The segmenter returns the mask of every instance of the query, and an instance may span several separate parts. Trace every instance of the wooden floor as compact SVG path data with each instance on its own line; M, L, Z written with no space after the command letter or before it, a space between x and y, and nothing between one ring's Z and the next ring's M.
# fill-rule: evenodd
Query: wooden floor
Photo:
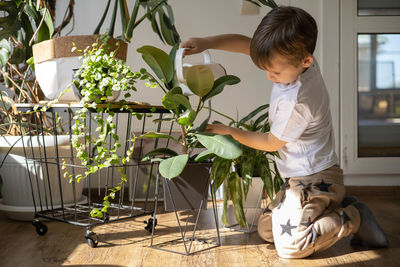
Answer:
M387 233L390 244L388 249L371 250L360 247L354 248L350 246L350 237L343 239L329 249L306 259L294 260L283 259L278 257L273 245L263 242L256 233L248 234L224 229L220 229L221 241L221 246L198 252L193 255L185 256L150 248L150 234L145 230L143 220L148 219L144 217L97 226L92 230L98 234L100 242L97 248L89 247L84 237L85 229L81 227L53 221L46 222L48 229L47 235L39 236L30 222L18 222L7 219L0 213L0 267L42 266L181 266L321 266L400 266L400 192L396 189L385 193L373 192L367 195L361 190L353 190L359 199L368 204ZM182 242L175 241L179 236L179 230L174 213L166 213L158 216L158 223L154 240L154 244L162 248L184 251ZM193 242L192 250L208 249L215 242L216 231L212 226L213 216L212 209L208 209L201 217L199 222L200 228L196 235L199 239ZM189 225L193 222L196 216L189 217ZM211 243L206 242L211 239Z

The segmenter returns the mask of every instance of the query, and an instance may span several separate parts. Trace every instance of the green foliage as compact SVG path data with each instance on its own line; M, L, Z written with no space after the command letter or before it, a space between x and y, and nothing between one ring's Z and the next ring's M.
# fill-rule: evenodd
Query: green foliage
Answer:
M164 83L169 83L173 78L174 73L173 70L172 62L167 54L160 50L152 46L143 46L137 50L140 54L141 53L144 60L153 70L158 78Z
M204 65L195 65L187 70L186 74L187 80L186 79L187 83L188 86L194 94L200 97L202 97L206 95L210 92L213 87L214 83L214 77L212 72L211 69Z
M138 49L144 60L156 75L158 80L145 70L141 71L150 77L165 93L162 99L162 104L166 109L170 110L172 116L169 120L177 123L181 129L181 137L177 140L160 133L156 135L153 133L148 133L137 138L169 138L181 145L182 149L182 153L171 154L149 152L145 157L145 161L158 156L160 162L159 167L160 173L166 178L171 179L178 176L183 170L189 159L195 158L198 163L209 159L217 155L223 158L232 159L240 156L242 152L240 144L230 136L224 136L212 134L202 133L208 121L202 122L200 127L195 128L194 124L198 115L205 107L206 102L213 96L217 95L223 91L225 85L230 85L238 83L240 79L232 75L228 75L215 80L212 71L206 66L201 65L193 66L186 71L186 78L187 84L194 94L194 98L197 99L198 106L192 106L188 97L182 94L182 90L179 86L175 86L173 63L170 56L160 49L150 46L145 46ZM192 155L195 148L207 148L207 152L203 152L199 155Z
M243 207L242 203L247 197L254 173L257 173L264 183L264 189L271 201L275 192L279 191L283 183L273 157L278 156L278 152L269 152L257 150L243 145L242 148L243 153L240 157L230 160L219 157L215 158L213 162L213 171L211 174L211 180L214 181L214 187L216 191L226 180L226 190L224 198L223 215L223 224L230 225L227 217L228 197L232 200L234 208L234 213L236 220L242 227L246 227L246 219L244 215ZM251 131L269 132L268 114L268 109L269 105L263 105L250 112L248 115L237 121L231 119L230 127L231 126ZM231 168L232 163L234 167Z
M65 172L64 176L79 182L89 176L109 167L117 167L120 179L116 187L110 188L108 194L104 197L103 208L100 210L93 210L91 215L100 218L110 205L110 199L114 199L116 194L120 189L123 183L127 181L124 167L130 160L133 152L135 141L135 135L125 142L128 144L123 156L118 155L118 149L122 147L119 138L114 120L115 113L113 110L113 104L107 101L113 92L123 92L125 97L118 103L118 107L122 110L126 110L139 119L142 119L136 113L129 109L124 98L128 97L136 89L134 85L136 81L142 78L142 74L133 71L121 61L115 58L115 51L110 51L106 46L108 37L105 37L100 44L98 39L93 45L82 52L83 63L81 67L76 73L73 82L77 87L82 97L80 101L82 108L77 110L73 119L76 121L72 127L72 145L77 151L77 156L86 168L85 172L74 177L73 175ZM95 130L96 138L92 138L92 134L86 126L87 114L89 110L98 114L93 118L98 126ZM113 140L111 146L108 140ZM92 147L89 152L86 147ZM65 162L63 168L66 169Z
M263 6L261 5L267 6L271 8L275 8L278 7L278 6L274 0L245 0L252 3L260 7Z
M177 177L183 170L186 165L188 161L188 154L181 154L183 155L179 155L172 157L168 158L160 162L159 169L160 172L165 178L170 179Z
M242 155L242 150L240 146L237 146L237 142L229 135L220 135L208 134L205 133L201 134L195 134L201 144L217 156L227 159L234 159Z
M51 0L44 1L14 0L12 1L0 1L0 11L3 15L0 20L0 83L9 90L1 90L0 101L0 135L21 135L33 128L34 124L28 123L21 123L22 129L19 126L19 115L14 105L18 103L39 103L42 98L42 93L35 78L33 67L32 49L31 44L50 39L55 33L53 20L50 14L54 12L54 2ZM68 24L68 21L63 20L62 25L57 28L60 29Z
M174 25L174 18L172 9L167 0L136 0L130 13L128 9L126 0L114 0L113 10L111 12L111 16L110 24L108 28L108 35L113 36L114 32L117 12L119 8L120 13L121 23L123 35L120 39L127 42L130 42L133 36L133 32L136 28L139 25L146 19L150 21L152 29L164 43L172 46L177 45L180 41L179 35ZM109 11L111 0L108 1L102 16L93 34L99 34L102 26ZM144 13L141 17L137 17L141 9Z
M130 96L131 92L137 90L134 86L135 81L141 77L140 72L134 72L120 60L115 58L115 51L109 52L110 47L107 47L107 41L110 37L105 37L99 45L100 40L94 43L83 51L83 62L79 70L75 74L74 84L82 97L81 103L95 103L99 104L107 100L107 98L112 97L113 93L120 92L124 93L126 98Z

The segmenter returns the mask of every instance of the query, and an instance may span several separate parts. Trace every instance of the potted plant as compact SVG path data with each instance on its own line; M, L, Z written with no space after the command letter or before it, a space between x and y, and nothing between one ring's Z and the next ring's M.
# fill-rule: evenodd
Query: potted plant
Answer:
M136 81L144 78L141 73L132 71L123 61L116 58L116 50L112 50L108 45L109 36L104 35L96 40L92 45L84 50L77 49L77 52L82 54L82 66L75 72L73 83L74 91L80 99L81 108L77 109L73 118L72 133L72 146L76 149L78 157L85 168L85 172L75 176L67 171L63 175L73 181L79 182L91 175L109 167L117 167L120 177L117 185L109 189L104 199L104 206L100 209L93 209L90 215L102 218L110 205L110 200L115 198L123 183L127 181L125 170L123 166L129 162L134 148L134 135L125 141L129 143L129 145L124 153L117 152L121 147L120 137L116 134L115 113L115 108L129 112L141 120L142 115L136 113L130 109L128 103L125 99L130 97L132 92L136 90L135 85ZM86 124L87 119L95 121L97 127L94 132L90 131ZM123 98L117 102L111 102L122 92ZM94 114L94 117L88 118L88 114ZM109 145L109 139L112 139L112 146Z
M275 193L279 191L283 183L273 157L279 157L278 152L268 152L258 150L242 145L243 153L240 157L232 160L224 159L220 157L216 157L213 162L212 180L215 182L215 190L224 185L224 200L222 220L225 226L233 225L229 222L228 215L228 199L232 200L236 222L242 227L246 227L246 218L243 206L254 178L258 177L262 180L264 189L269 199L272 200ZM237 121L225 115L220 114L231 121L229 125L249 131L259 131L264 133L269 132L268 113L268 103L257 108L241 119Z
M82 63L79 58L80 54L75 50L72 49L75 45L78 49L82 50L96 42L99 35L105 32L109 37L109 45L113 45L113 50L118 48L116 55L118 59L126 60L128 44L131 40L134 30L146 19L151 21L153 31L160 37L162 41L170 45L176 45L179 41L179 36L174 26L172 9L168 4L167 0L146 1L136 0L131 12L129 12L126 0L114 0L112 10L110 10L111 0L108 0L104 12L100 18L99 24L91 35L86 35L64 36L38 43L33 46L33 51L36 75L41 86L45 94L48 99L54 99L67 89L70 83L73 69L79 68ZM114 38L115 24L119 8L122 30L122 35ZM70 102L80 100L70 91L66 91L61 100ZM102 26L108 14L111 14L110 25L105 31L101 32ZM144 15L138 16L140 10L144 10Z
M204 132L208 119L204 120L198 127L194 127L196 119L202 110L206 109L206 104L213 96L217 95L223 91L225 85L237 84L240 80L236 76L230 75L226 75L214 80L213 73L210 68L204 65L196 65L187 69L186 74L186 82L188 87L194 94L194 100L197 104L197 106L192 105L188 97L183 94L182 90L175 80L174 75L174 66L170 56L160 49L152 46L143 46L137 50L142 56L144 60L153 71L155 75L155 77L144 69L140 71L145 75L149 77L151 82L159 86L165 94L161 102L164 107L170 111L171 116L162 120L176 123L180 129L180 136L177 138L169 134L157 132L149 132L136 138L165 138L176 143L180 147L180 151L175 151L167 147L160 148L150 152L146 155L143 160L151 160L159 163L159 173L166 179L175 181L177 177L185 173L193 174L198 171L185 171L192 166L197 166L211 158L215 155L231 160L240 156L242 152L240 144L230 136L209 134ZM196 178L181 178L186 181L180 181L185 184ZM202 185L203 190L200 193L200 201L206 187ZM197 154L199 148L205 148L207 149ZM208 182L208 173L206 170L205 177ZM189 205L192 210L197 206ZM163 201L169 200L168 195ZM173 201L176 203L182 203L178 201ZM171 190L176 193L178 190ZM164 186L164 195L166 190ZM165 207L171 207L171 204Z

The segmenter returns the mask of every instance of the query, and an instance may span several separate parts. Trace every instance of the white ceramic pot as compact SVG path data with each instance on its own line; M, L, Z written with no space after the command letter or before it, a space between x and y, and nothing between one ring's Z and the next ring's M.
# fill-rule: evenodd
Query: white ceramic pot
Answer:
M60 99L61 101L78 102L79 98L74 93L70 86L72 82L73 69L80 68L82 64L81 55L76 50L72 52L73 42L77 48L83 50L94 43L98 37L97 35L78 35L74 36L64 36L41 42L32 46L35 66L35 75L44 94L50 100L58 98L63 91L64 93ZM118 40L111 38L107 44L116 49L116 43L119 42L119 47L116 54L116 57L125 61L127 53L127 44Z
M228 220L233 223L230 225L225 225L225 227L238 231L242 232L249 233L253 232L257 230L257 226L258 220L264 209L263 204L264 204L262 199L263 189L264 184L260 177L252 177L252 183L249 189L246 200L243 197L243 206L247 223L246 227L242 227L238 224L234 215L234 209L233 205L228 205Z
M61 170L61 166L57 164L55 141L54 136L42 136L24 137L23 141L26 148L27 157L31 159L35 156L35 160L30 160L26 161L22 141L19 136L2 136L0 139L0 160L2 161L6 157L0 172L3 181L2 194L2 201L0 209L9 211L12 207L16 207L16 211L30 209L34 212L34 204L40 210L45 210L55 208L62 204L68 204L82 200L82 194L84 183L78 183L74 184L70 183L68 179L63 176L64 170ZM71 164L70 158L70 137L67 135L57 137L58 151L59 160L64 157L67 164ZM15 144L11 152L6 156L6 154L10 147L10 144ZM84 170L75 168L75 172L81 172ZM68 171L72 173L72 168L68 166ZM44 151L44 144L46 148ZM45 153L47 158L45 160Z

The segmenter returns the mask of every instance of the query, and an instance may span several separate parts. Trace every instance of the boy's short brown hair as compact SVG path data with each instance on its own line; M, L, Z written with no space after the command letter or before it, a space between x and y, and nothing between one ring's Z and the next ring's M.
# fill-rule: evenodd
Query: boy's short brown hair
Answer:
M300 8L287 6L281 6L271 10L263 19L256 30L251 41L250 50L250 55L254 63L261 69L270 66L272 57L277 54L281 55L288 59L291 64L296 65L309 54L313 54L316 44L318 31L316 23L312 16Z

